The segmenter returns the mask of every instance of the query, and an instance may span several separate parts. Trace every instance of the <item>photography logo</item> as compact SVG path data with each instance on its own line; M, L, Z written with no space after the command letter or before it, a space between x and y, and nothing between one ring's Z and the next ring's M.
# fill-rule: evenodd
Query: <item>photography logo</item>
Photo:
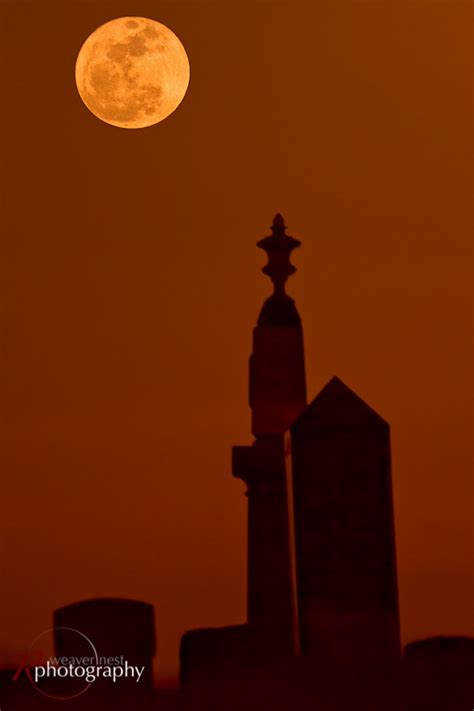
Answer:
M122 655L104 657L99 655L92 641L83 633L70 627L57 627L42 632L32 643L27 654L20 664L12 680L17 682L23 673L36 690L44 696L58 700L66 700L78 697L90 689L93 684L100 680L107 680L114 685L122 680L134 680L138 684L146 667L131 665ZM49 635L60 636L63 640L68 639L70 648L80 650L80 653L70 656L48 656L44 651L46 640Z

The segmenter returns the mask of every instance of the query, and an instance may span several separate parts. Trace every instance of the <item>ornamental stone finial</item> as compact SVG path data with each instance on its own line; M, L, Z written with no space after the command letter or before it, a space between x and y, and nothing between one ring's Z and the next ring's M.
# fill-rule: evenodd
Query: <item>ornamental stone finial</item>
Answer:
M300 241L286 234L286 226L283 218L281 214L277 213L274 218L271 228L272 234L257 242L257 246L266 251L268 258L268 263L263 267L262 271L271 278L274 286L275 293L285 293L285 284L289 276L295 272L296 268L290 263L290 255L293 250L301 245Z

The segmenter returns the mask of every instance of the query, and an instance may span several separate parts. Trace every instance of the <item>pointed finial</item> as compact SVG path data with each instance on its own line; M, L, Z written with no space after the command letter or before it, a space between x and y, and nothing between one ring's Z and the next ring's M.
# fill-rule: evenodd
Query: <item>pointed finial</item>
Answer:
M286 227L283 216L279 213L277 213L274 218L273 221L271 228L274 233L277 232L285 232L286 228Z
M301 245L300 241L286 234L286 226L283 218L281 214L277 213L274 218L271 228L273 234L257 242L257 246L265 250L268 256L268 264L263 267L262 271L271 278L274 285L275 293L284 294L287 278L297 270L290 262L290 255L293 250Z

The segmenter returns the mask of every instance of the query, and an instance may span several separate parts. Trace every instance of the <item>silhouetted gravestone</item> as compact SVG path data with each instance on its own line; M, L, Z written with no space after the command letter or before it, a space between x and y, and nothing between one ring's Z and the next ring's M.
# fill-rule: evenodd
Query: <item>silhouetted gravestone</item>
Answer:
M414 642L406 646L404 652L404 684L406 700L406 711L462 711L474 708L474 639L467 637L435 637Z
M389 426L382 418L337 378L333 378L292 425L288 463L292 468L300 630L303 652L340 666L346 663L361 665L384 661L389 668L400 660L399 620L390 457Z
M243 625L224 628L192 630L182 637L180 654L181 660L181 679L183 695L183 707L188 711L220 711L224 708L228 711L260 711L267 708L277 711L303 708L293 705L298 696L297 690L302 687L296 675L295 660L288 648L287 640L281 637L275 627Z
M256 438L253 445L234 447L232 455L232 473L247 484L248 510L248 620L250 624L269 626L276 625L290 638L294 615L289 542L288 519L283 441L283 434L306 405L306 385L304 361L303 335L300 318L293 300L285 292L286 279L296 271L290 260L291 251L300 246L300 242L287 234L283 218L277 213L272 224L272 234L258 242L258 246L267 252L268 264L261 270L273 280L274 292L264 303L253 333L253 346L249 369L249 402L252 414L252 432Z
M94 655L89 639L95 649L99 658L99 666L123 666L144 668L139 680L137 674L117 677L115 683L110 679L98 675L97 679L83 695L80 701L86 706L94 701L97 696L103 698L104 709L109 697L114 708L129 708L131 703L138 703L145 704L144 697L151 694L153 687L153 659L155 652L155 639L154 610L152 605L139 601L116 598L98 598L79 602L59 609L54 612L54 632L55 656L59 658L79 657L86 659Z
M224 680L229 681L235 680L240 681L244 677L252 677L255 669L264 666L270 661L279 659L288 654L288 648L283 639L275 636L273 628L254 627L250 625L239 625L222 628L212 628L193 630L184 634L181 641L180 655L181 663L181 679L184 684L195 683L211 686Z

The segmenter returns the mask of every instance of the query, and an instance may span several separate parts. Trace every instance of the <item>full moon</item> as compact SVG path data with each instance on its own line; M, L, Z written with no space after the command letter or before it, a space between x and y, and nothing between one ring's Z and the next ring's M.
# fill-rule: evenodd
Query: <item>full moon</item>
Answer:
M84 42L77 58L75 75L77 88L84 103L93 114L103 121L122 128L144 128L162 121L174 111L183 99L189 83L190 70L186 51L177 36L166 26L156 21L141 17L121 17L101 25Z

